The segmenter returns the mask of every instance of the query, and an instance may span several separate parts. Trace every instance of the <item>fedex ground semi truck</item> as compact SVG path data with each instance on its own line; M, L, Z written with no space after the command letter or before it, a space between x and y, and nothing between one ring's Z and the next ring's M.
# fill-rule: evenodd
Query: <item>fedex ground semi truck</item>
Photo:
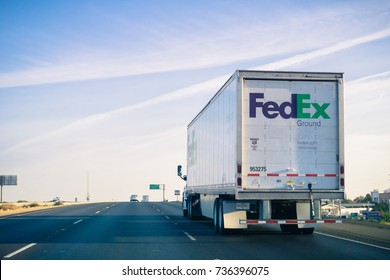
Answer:
M221 233L235 229L245 229L252 225L265 224L278 224L283 232L311 234L320 223L339 223L337 219L322 220L321 209L321 199L344 199L344 152L343 73L252 71L237 70L187 127L187 175L183 175L179 165L177 174L187 182L183 196L183 214L191 219L206 217L212 218L215 230Z

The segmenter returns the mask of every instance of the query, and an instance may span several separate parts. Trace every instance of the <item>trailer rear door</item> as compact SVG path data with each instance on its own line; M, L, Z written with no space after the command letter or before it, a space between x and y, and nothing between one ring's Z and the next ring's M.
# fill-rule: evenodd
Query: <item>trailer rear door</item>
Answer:
M293 190L306 189L311 182L313 190L336 190L340 188L339 181L339 107L338 80L325 81L301 80L243 79L242 105L242 152L242 183L243 189L254 189L263 190L284 189Z

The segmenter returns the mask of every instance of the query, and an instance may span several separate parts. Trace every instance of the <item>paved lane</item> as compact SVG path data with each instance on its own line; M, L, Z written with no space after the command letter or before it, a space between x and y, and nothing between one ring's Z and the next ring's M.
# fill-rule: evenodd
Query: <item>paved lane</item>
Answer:
M213 232L211 220L189 221L181 215L180 205L174 203L96 203L66 207L0 219L0 252L3 259L76 259L96 260L137 259L141 260L154 259L180 259L184 260L209 259L314 259L318 260L349 259L390 259L390 249L377 248L327 236L322 234L304 235L293 235L282 233L277 226L260 226L254 230L227 235L219 235Z
M98 203L94 204L90 204L56 208L21 214L13 215L10 217L0 217L0 252L3 258L9 254L25 246L30 246L37 243L50 243L50 240L64 232L68 229L77 224L80 219L87 218L107 206L105 203Z

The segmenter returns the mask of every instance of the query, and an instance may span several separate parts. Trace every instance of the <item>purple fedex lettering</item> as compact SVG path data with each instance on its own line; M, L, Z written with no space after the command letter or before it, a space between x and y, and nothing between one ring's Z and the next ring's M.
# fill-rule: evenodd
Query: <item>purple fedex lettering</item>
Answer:
M257 107L261 107L263 106L263 102L258 102L257 99L263 99L264 97L264 93L250 93L250 98L249 102L250 106L250 118L256 118L256 109Z
M284 102L279 105L275 101L261 102L257 101L257 99L264 99L264 93L250 93L250 118L256 118L256 108L262 108L262 112L265 117L270 119L274 119L280 114L281 117L285 119L293 118L297 118L297 94L291 94L291 102Z

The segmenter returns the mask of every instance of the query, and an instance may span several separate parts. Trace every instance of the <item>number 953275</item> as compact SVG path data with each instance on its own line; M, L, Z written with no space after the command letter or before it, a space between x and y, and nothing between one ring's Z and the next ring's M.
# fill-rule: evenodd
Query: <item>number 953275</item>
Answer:
M266 172L267 170L266 166L251 166L250 168L250 172Z

